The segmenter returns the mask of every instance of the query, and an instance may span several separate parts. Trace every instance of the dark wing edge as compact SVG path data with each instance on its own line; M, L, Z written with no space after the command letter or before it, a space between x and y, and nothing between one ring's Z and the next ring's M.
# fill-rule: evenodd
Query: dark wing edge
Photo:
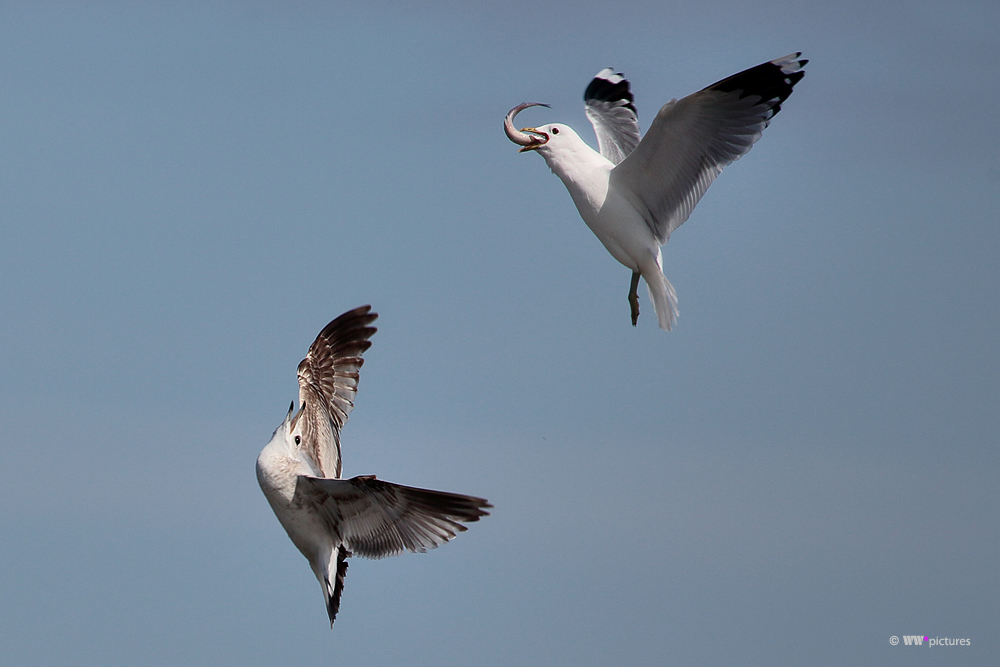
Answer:
M353 400L357 391L360 369L364 362L361 356L371 345L370 339L378 330L370 325L379 317L371 311L371 306L365 305L344 313L325 326L310 347L306 357L299 363L298 372L300 390L307 390L327 407L331 418L338 428L342 427L354 405Z
M809 61L801 58L801 52L797 52L748 69L721 80L703 89L707 91L720 91L726 93L735 92L739 94L739 99L751 96L758 96L761 103L767 106L765 126L781 109L781 105L791 94L794 86L804 77L805 73L802 69Z
M486 499L467 495L410 487L379 480L373 476L360 476L345 480L299 476L296 494L303 493L313 505L317 507L354 555L376 559L400 554L406 551L419 553L438 547L468 529L459 522L472 523L489 514L486 510L492 506Z
M685 222L704 193L723 168L748 152L804 74L801 68L809 61L799 58L802 53L794 53L735 74L679 101L674 100L663 106L640 144L621 165L613 170L611 177L622 190L630 193L630 200L643 215L658 241L663 245L674 230Z
M617 73L611 68L605 68L592 79L584 92L585 112L593 127L597 136L600 153L615 165L625 159L639 143L640 135L634 99L629 82L622 73Z

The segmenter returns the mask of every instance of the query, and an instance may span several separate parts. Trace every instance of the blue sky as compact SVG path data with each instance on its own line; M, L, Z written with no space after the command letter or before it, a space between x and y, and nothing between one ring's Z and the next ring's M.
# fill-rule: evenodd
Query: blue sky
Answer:
M302 1L281 6L250 3L9 3L0 8L0 314L0 421L5 475L0 490L0 650L11 664L111 665L404 663L412 665L801 664L994 664L998 657L1000 354L997 350L1000 175L997 125L1000 12L993 3L620 3L372 4L365 9ZM612 259L579 218L563 186L535 154L519 154L500 129L504 112L523 100L552 104L523 113L525 123L567 122L594 144L580 95L594 72L611 65L631 79L643 129L661 105L747 67L800 49L810 60L805 78L751 153L725 170L662 253L682 311L673 333L659 331L643 288L639 327L628 324L628 271ZM376 562L353 559L336 627L329 630L318 585L257 489L253 462L296 394L295 367L327 320L366 302L382 315L343 442L345 472L489 497L494 514L439 551ZM970 637L970 647L893 647L890 635Z

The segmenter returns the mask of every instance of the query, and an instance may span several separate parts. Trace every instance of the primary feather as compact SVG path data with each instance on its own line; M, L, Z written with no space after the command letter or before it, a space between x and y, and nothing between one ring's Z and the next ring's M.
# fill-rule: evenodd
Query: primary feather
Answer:
M628 80L609 67L596 74L584 93L586 115L594 127L600 151L593 151L569 126L553 124L522 130L522 135L513 134L524 151L536 150L566 186L584 221L617 260L634 272L630 297L633 325L639 313L634 288L639 275L645 280L661 328L670 331L677 315L675 291L663 274L660 246L667 242L672 232L687 220L693 209L722 169L749 151L800 80L807 61L795 53L737 73L683 99L670 101L659 110L645 136L640 139L636 111ZM515 113L530 105L521 105L508 114L508 123Z
M321 331L298 367L300 409L293 419L291 409L257 459L257 475L262 491L293 543L307 559L322 588L331 627L339 610L349 556L355 555L378 559L406 551L421 552L441 545L466 529L460 522L477 521L491 505L483 498L404 486L376 479L372 474L345 480L341 478L340 432L354 406L363 354L369 348L376 329L371 325L378 316L367 305L348 312L333 320Z

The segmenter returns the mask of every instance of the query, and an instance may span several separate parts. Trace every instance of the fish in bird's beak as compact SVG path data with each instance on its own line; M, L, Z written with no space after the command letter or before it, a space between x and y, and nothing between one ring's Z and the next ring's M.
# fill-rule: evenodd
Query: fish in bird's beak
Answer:
M549 107L549 105L540 103L522 103L510 110L505 117L504 124L504 129L507 136L512 142L523 147L518 152L523 152L536 149L543 145L549 140L549 136L545 133L541 132L534 128L524 128L518 131L514 127L513 121L517 114L529 107L538 106Z

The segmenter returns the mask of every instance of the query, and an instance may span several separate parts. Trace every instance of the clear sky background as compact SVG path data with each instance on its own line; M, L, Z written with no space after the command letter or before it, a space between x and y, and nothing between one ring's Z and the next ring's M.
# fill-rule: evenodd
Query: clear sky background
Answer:
M1000 128L1000 10L995 2L917 2L377 3L363 10L329 3L9 3L0 6L0 471L0 651L6 664L472 665L995 664L1000 658L1000 484L1000 310ZM609 65L631 78L643 129L662 104L746 68L800 49L810 61L805 77L752 152L726 170L663 251L666 273L677 289L681 315L674 333L659 331L643 288L639 327L630 327L626 297L630 277L583 224L562 184L535 154L520 154L501 132L503 114L522 100L552 104L522 113L523 125L565 121L596 145L580 99L590 76ZM297 393L295 366L326 321L365 302L382 315L343 442L345 472L489 497L494 514L436 552L376 562L352 559L339 619L330 631L319 586L271 512L254 479L254 460ZM890 635L971 638L971 647L890 647Z

